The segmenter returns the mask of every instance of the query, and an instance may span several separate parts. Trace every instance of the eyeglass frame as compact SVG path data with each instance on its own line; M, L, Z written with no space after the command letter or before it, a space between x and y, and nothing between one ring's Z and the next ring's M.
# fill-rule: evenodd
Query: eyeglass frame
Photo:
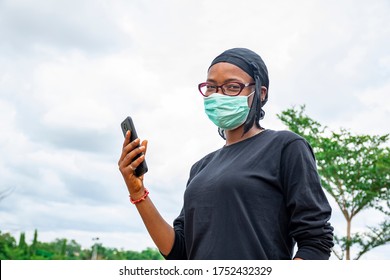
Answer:
M219 86L217 85L213 85L213 84L209 82L205 82L201 83L198 85L198 89L202 96L207 97L208 95L203 94L201 90L201 86L202 87L209 84L214 86L216 87L216 91L210 94L218 93L218 90L220 87L222 94L229 96L237 96L241 93L244 88L255 85L257 84L255 82L249 83L244 83L233 81L228 81L230 82L223 83L223 84ZM226 94L224 91L223 86L230 83L234 83L239 85L240 87L240 91L236 94L232 95L230 94Z

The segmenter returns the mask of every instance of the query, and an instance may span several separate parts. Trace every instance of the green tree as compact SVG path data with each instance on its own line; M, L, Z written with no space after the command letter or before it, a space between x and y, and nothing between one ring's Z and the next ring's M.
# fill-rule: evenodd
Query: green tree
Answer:
M32 244L30 247L30 252L32 256L36 255L36 253L38 242L38 232L35 228L34 235L34 236Z
M161 254L158 250L151 248L147 248L141 252L142 258L144 260L159 260L163 259L162 255Z
M31 245L28 245L26 241L26 236L24 232L21 233L19 239L19 243L17 243L14 237L9 233L0 233L0 260L90 260L94 249L94 247L82 249L81 245L74 240L69 241L66 239L57 239L52 242L40 242L38 239L38 231L35 229L33 241ZM164 259L157 249L149 248L146 249L141 252L120 250L113 248L104 247L101 243L94 244L97 248L97 259L102 260L159 260Z
M0 260L5 260L12 259L13 257L13 252L16 247L17 247L15 238L9 233L1 233L1 230L0 232Z
M330 130L304 114L305 105L297 109L294 107L284 111L278 115L279 119L294 132L302 136L310 143L315 153L322 184L328 193L334 198L342 213L347 223L346 231L344 236L335 236L335 242L339 249L332 249L338 259L351 259L351 247L357 248L355 259L359 259L362 255L374 248L384 245L390 241L390 190L389 186L390 178L390 150L388 146L389 134L383 135L356 135L345 129L334 131ZM352 233L352 221L358 214L367 209L375 210L384 214L384 220L379 224L372 226L368 226L366 231L362 233Z
M30 255L28 243L27 245L26 241L26 237L24 232L21 232L20 235L19 239L18 248L21 254L21 259L28 259Z

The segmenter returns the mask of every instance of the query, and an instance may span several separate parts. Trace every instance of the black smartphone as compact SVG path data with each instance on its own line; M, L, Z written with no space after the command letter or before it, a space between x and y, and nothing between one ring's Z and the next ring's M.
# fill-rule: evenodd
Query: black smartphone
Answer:
M130 130L131 132L130 142L134 141L138 137L132 118L128 116L121 124L122 131L124 136L125 136L127 131ZM144 174L148 171L148 168L145 160L136 168L135 173L135 175L138 177ZM138 158L143 153L139 154L134 158L134 160Z

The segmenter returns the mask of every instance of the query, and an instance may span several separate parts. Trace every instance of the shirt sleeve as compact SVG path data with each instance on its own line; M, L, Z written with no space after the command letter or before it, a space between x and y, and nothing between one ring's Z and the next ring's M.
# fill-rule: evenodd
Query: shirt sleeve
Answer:
M185 238L184 229L184 207L183 207L180 214L174 221L173 225L175 233L175 237L174 244L170 253L166 256L163 255L165 259L170 260L184 260L188 259L187 255ZM187 187L193 177L199 170L202 166L203 161L205 160L200 160L191 167L190 174L187 184Z
M312 149L304 139L296 139L287 144L282 153L280 166L282 181L288 212L290 216L290 224L289 228L291 237L297 242L298 248L295 257L312 260L316 259L321 260L329 259L331 250L333 246L333 228L328 221L331 216L331 209L321 185L320 180L316 166L315 158Z
M175 237L174 244L170 253L166 256L163 255L165 259L170 260L186 260L187 258L185 242L184 233L184 209L182 209L180 214L175 220L173 224L175 233Z

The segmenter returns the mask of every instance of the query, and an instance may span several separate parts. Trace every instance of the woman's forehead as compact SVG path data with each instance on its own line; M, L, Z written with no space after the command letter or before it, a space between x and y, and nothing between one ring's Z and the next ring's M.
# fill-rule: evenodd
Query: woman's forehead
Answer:
M252 79L252 77L239 67L233 64L225 62L220 62L213 65L209 68L208 74L207 76L208 80L229 79L236 79L234 78L246 80L251 79Z

